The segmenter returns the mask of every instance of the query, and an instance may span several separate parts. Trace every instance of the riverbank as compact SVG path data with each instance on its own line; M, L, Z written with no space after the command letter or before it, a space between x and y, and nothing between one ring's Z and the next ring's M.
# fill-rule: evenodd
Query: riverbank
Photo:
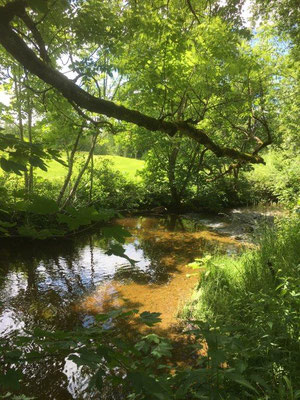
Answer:
M237 388L230 380L225 381L219 393L226 393L225 399L241 398L291 400L299 398L300 378L299 362L300 356L300 247L300 219L296 215L276 221L275 227L265 226L256 235L258 247L238 255L218 255L199 260L198 264L202 271L199 283L191 299L180 314L190 328L208 338L208 357L217 364L221 363L243 375L242 390ZM218 341L218 347L209 349L209 331Z

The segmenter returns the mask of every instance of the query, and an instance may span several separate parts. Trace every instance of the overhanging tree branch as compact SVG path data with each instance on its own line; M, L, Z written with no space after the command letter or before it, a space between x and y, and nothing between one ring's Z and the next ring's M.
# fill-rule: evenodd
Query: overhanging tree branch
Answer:
M217 144L202 130L197 128L186 122L172 122L154 118L141 113L116 104L114 102L95 97L91 95L62 74L40 59L14 31L10 23L14 16L18 16L25 8L27 4L23 1L16 1L0 8L0 43L15 59L29 71L60 92L66 99L80 107L89 111L134 124L152 131L161 131L173 137L178 132L193 139L197 142L203 145L219 157L228 157L237 160L255 163L264 163L263 159L256 154L245 153L238 150L226 147L222 147Z

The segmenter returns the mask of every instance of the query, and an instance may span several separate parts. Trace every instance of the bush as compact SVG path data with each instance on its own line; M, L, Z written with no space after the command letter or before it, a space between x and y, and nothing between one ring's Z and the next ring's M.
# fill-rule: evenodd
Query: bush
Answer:
M117 171L112 168L112 161L104 159L101 163L97 164L97 168L93 172L93 193L91 201L96 207L97 209L104 208L125 209L127 210L137 208L140 206L142 195L143 197L142 190L138 183L127 180L121 172ZM89 202L90 180L90 169L83 177L80 188L77 192L76 199L77 203L84 205Z
M247 179L252 187L253 192L258 201L265 201L267 202L278 201L284 205L292 208L297 202L300 196L299 175L300 177L300 157L299 152L290 150L280 151L272 150L264 156L267 165L256 165L252 171L246 174Z

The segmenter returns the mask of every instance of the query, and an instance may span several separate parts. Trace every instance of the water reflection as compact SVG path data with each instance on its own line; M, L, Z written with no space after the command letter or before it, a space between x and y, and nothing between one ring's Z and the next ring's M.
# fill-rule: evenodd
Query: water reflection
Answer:
M92 234L65 240L49 241L40 243L25 241L4 241L0 250L0 332L7 333L15 329L29 328L34 325L55 326L63 329L72 328L77 324L82 324L85 317L72 305L80 303L80 299L99 288L95 296L98 305L110 299L115 305L115 299L120 290L126 299L126 290L137 285L153 285L167 285L176 273L182 272L182 265L191 261L203 252L215 249L216 243L230 245L230 239L222 237L211 231L207 231L203 224L197 220L179 218L175 216L168 216L164 218L125 218L116 222L130 229L132 236L125 245L126 255L137 262L132 266L125 259L114 255L110 256L105 254L108 244L97 232Z
M185 265L203 253L221 245L227 247L235 242L208 230L200 220L179 218L175 216L167 216L163 218L125 218L115 222L131 230L132 235L125 244L126 255L137 262L132 266L123 258L105 255L109 243L97 232L70 239L41 242L3 240L0 249L0 335L4 336L14 331L30 330L37 326L47 329L72 329L78 326L90 326L93 322L93 314L124 306L145 310L161 312L163 317L161 329L168 330L175 320L177 309L189 294L198 277L187 278L189 271ZM36 394L37 398L62 399L83 398L81 392L86 386L86 381L78 378L81 374L70 361L60 360L54 364L52 360L45 360L37 366L28 366L26 387L29 395Z

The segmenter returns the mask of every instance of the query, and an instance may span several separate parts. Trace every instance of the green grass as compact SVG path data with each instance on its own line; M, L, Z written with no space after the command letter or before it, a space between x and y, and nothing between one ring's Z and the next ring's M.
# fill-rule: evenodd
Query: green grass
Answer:
M138 170L142 170L144 166L144 161L135 159L118 156L100 155L96 155L94 158L94 162L95 168L105 159L109 160L111 165L113 169L120 171L124 176L130 180L139 181L140 179L136 174ZM67 172L67 168L61 164L55 161L48 162L48 171L43 171L40 169L36 169L36 174L41 177L45 178L49 180L62 180L65 176ZM75 172L78 168L79 164L87 155L87 153L81 152L76 161L75 166ZM62 158L65 159L65 157Z
M239 256L215 256L208 258L198 286L191 300L180 315L187 320L203 321L225 337L232 339L231 347L225 346L220 349L225 353L224 360L230 366L241 364L246 377L261 395L250 398L262 400L294 400L300 398L300 311L300 252L299 248L300 238L300 217L294 216L280 220L274 228L266 227L262 229L257 249L245 252ZM203 267L203 262L199 261L199 267ZM246 395L239 398L248 398Z

